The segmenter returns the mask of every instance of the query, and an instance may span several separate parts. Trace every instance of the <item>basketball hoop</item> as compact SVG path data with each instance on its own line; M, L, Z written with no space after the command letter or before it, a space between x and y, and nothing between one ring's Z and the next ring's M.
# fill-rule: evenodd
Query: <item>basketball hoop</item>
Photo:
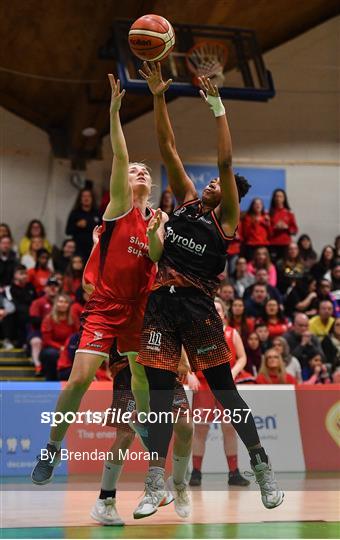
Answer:
M215 40L211 40L207 41L201 41L195 44L186 54L186 64L191 73L193 73L193 84L197 86L199 85L198 77L204 76L212 79L217 86L223 86L224 80L224 69L226 65L228 57L228 49L223 42Z

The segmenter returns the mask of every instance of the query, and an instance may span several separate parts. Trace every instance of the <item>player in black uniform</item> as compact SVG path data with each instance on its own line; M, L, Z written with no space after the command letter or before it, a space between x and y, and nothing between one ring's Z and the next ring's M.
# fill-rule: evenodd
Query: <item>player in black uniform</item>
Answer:
M233 237L239 221L239 201L250 187L245 178L233 174L231 139L225 111L217 89L208 79L201 78L201 94L215 116L217 129L219 178L212 179L199 200L194 184L187 175L176 149L174 136L167 111L164 94L172 81L162 81L160 64L144 64L141 73L154 97L154 106L158 139L162 156L167 170L169 182L179 204L164 226L164 250L159 262L158 274L145 313L139 360L145 367L150 389L150 410L157 413L171 410L176 373L182 345L185 347L192 369L203 371L211 390L225 409L231 411L225 421L231 421L250 454L251 466L260 486L263 504L268 508L273 508L281 504L284 495L277 485L268 457L261 445L250 409L239 394L234 383L229 364L230 352L224 338L222 322L214 307L213 294L218 284L218 277L225 267L227 246ZM158 452L159 459L151 461L145 488L145 495L135 511L134 518L141 518L155 512L164 494L164 465L172 430L172 423L161 422L157 424L149 424L149 450ZM236 417L236 408L242 419Z

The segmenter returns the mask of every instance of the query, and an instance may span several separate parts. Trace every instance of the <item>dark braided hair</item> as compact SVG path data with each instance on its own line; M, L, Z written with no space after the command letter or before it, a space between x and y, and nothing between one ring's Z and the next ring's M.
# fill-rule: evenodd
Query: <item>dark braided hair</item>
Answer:
M249 183L246 178L242 176L237 173L234 174L234 175L237 187L239 197L239 201L247 194L249 190L252 186Z

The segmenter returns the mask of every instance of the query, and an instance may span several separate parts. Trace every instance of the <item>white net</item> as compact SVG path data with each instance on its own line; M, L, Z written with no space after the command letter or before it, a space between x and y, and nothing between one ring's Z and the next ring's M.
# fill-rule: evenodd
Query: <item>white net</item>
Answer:
M223 84L224 80L224 70L228 56L228 50L225 44L219 41L203 41L205 42L200 42L190 49L186 55L186 62L189 70L197 77L204 76L212 78L216 84Z

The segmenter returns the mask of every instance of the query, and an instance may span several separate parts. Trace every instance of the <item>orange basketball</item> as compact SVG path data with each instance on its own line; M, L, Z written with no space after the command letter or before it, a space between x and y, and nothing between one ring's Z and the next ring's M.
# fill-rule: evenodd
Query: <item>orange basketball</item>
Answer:
M174 31L170 23L163 17L153 14L149 14L141 17L134 22L131 27L129 33L129 45L134 55L143 60L152 61L157 61L165 59L173 48L175 43L175 36Z

